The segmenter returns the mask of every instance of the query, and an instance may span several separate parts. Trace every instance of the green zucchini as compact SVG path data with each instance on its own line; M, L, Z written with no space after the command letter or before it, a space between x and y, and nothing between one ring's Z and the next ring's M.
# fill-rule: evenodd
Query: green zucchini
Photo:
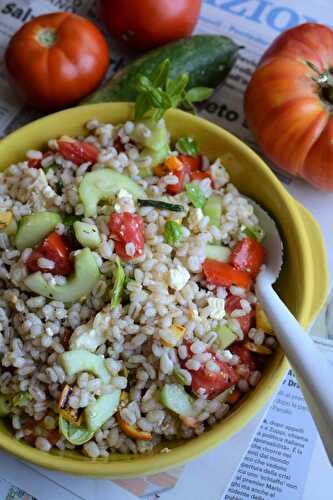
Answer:
M220 227L221 223L221 221L223 201L222 197L219 195L212 195L208 200L203 208L203 211L205 215L209 217L210 221L210 224Z
M89 96L85 98L82 102L86 104L91 103L125 101L135 101L138 93L134 85L138 74L149 74L159 64L166 59L170 59L171 63L169 78L175 79L185 72L189 72L189 81L188 88L197 87L206 87L215 88L226 78L236 59L239 48L229 37L217 35L205 35L197 35L168 44L144 55L116 73L106 85Z
M162 405L177 414L184 416L193 416L192 398L187 393L181 385L177 384L167 384L163 386L160 395L160 401Z
M87 426L89 431L95 432L108 420L109 420L116 411L120 402L121 392L119 389L115 389L112 393L104 395L98 398L96 402L90 404L85 408L84 413Z
M52 212L38 212L25 216L20 220L18 229L15 240L15 244L18 250L22 250L26 248L31 248L40 243L47 235L51 233L62 220L59 214Z
M228 262L230 257L231 251L229 248L224 246L218 245L207 244L206 246L206 250L205 255L207 259L211 259L216 260L227 263Z
M227 325L223 325L223 326L218 325L215 330L218 335L218 344L219 348L223 350L228 348L231 344L235 342L238 338L236 334L232 332L232 331Z
M109 373L106 368L104 364L104 358L88 351L81 349L83 350L79 350L69 351L62 353L59 357L59 361L65 371L66 375L72 376L84 371L91 373L98 377L105 383L109 383L111 378Z
M96 225L92 225L81 221L76 221L73 225L74 232L77 240L83 247L87 247L91 249L96 249L101 242L100 234Z

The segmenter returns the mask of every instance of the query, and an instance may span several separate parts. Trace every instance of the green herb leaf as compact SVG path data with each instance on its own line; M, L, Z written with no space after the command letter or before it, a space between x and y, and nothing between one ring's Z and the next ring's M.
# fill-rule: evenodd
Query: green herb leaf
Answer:
M140 206L148 206L161 209L164 210L168 210L176 212L182 212L185 210L184 206L178 204L174 204L160 200L140 199L136 200Z
M150 101L148 97L144 94L140 94L137 99L136 101L135 112L135 120L137 121L142 119L149 110L150 108Z
M28 391L24 391L26 392L18 393L13 399L13 405L19 407L23 406L30 401L31 401L32 398L29 392Z
M258 225L254 225L256 226L244 226L244 227L243 231L245 235L258 241L259 243L262 242L265 236L263 229Z
M113 286L111 302L111 310L112 310L120 303L122 294L125 286L125 282L126 276L123 268L121 264L120 259L117 259L116 264L116 268L114 286Z
M152 71L150 78L153 83L156 87L162 87L166 85L167 80L170 69L170 59L166 59Z
M66 215L62 216L62 222L64 225L66 229L71 229L74 223L74 222L79 221L83 218L82 217L72 214L64 214Z
M168 220L165 225L164 236L165 241L170 245L174 245L180 242L182 238L184 233L184 229L182 225L174 221Z
M186 184L185 187L185 191L186 189L187 196L191 203L197 208L203 208L205 204L206 200L204 195L198 185L192 184Z
M177 150L183 154L193 156L197 156L199 152L197 144L195 140L189 137L182 137L177 141L176 146Z
M89 441L94 435L94 431L90 431L86 428L82 426L75 426L69 422L61 415L59 418L59 430L63 435L71 444L79 446Z
M186 98L190 103L203 101L207 99L211 96L213 92L213 88L203 87L195 87L186 92Z

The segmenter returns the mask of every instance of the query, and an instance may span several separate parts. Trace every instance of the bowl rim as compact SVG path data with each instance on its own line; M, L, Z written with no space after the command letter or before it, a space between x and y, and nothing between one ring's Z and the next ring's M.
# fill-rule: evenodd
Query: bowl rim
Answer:
M216 432L212 432L214 428L193 439L186 441L180 446L175 448L169 453L140 455L140 459L136 460L134 456L119 456L119 461L104 459L91 460L87 459L74 460L71 457L46 453L21 442L17 440L13 436L0 432L0 445L2 449L13 454L19 458L40 466L66 473L96 477L125 478L156 473L179 466L192 459L214 448L221 442L228 439L251 419L268 400L281 381L289 366L286 357L281 353L277 362L274 381L257 393L255 398L249 398L245 412L235 410L230 416L223 420L226 427L223 431L223 437L219 438ZM213 132L229 142L245 156L249 158L249 162L256 164L262 177L271 184L277 195L284 204L284 208L292 222L293 228L301 244L299 257L302 270L307 270L307 274L304 273L304 292L303 301L297 318L303 326L307 327L318 307L314 308L315 279L313 272L308 271L313 268L313 257L311 249L311 243L306 232L303 221L304 216L295 201L266 164L252 149L231 133L215 124L204 119L179 110L172 109L167 112L166 121L175 119L205 128L207 132ZM19 129L0 141L0 152L12 147L21 136L39 128L48 128L48 124L64 123L69 120L75 122L77 128L96 115L118 112L130 116L134 106L129 103L99 103L72 108L43 117ZM322 278L323 295L325 295L327 286L327 273Z

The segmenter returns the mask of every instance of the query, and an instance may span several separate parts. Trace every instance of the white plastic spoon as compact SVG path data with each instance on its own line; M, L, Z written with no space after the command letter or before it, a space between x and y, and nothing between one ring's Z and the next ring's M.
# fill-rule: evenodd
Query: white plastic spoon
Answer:
M333 368L319 350L309 335L301 326L279 297L272 287L279 275L283 262L283 248L282 241L275 223L267 213L253 200L249 200L253 206L256 214L265 233L265 239L263 243L267 252L265 264L257 277L255 288L258 299L271 323L277 338L296 374L331 463L333 466Z

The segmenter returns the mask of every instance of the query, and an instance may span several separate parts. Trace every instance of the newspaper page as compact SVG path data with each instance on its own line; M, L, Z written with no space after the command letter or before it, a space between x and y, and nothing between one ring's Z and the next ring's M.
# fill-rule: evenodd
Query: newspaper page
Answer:
M280 32L305 21L322 22L333 25L333 13L329 20L331 1L318 0L306 3L296 0L203 0L202 12L197 29L197 33L218 33L230 36L244 47L233 70L223 86L205 105L201 112L202 116L224 127L244 140L253 148L257 149L246 123L243 111L243 94L248 81L258 61L265 49ZM305 476L320 462L328 467L325 454L294 377L290 371L253 440L225 495L235 499L252 498L259 500L270 498L292 500L306 497L309 479L302 490ZM0 467L0 496L10 498L31 498L30 494L41 500L85 498L97 500L105 498L105 492L118 499L134 498L113 482L77 478L36 468L2 453ZM25 22L35 16L58 10L72 11L87 16L96 22L93 0L42 0L38 1L20 0L0 0L0 136L4 136L22 125L40 116L39 112L30 108L19 99L7 81L3 60L3 54L11 36ZM308 208L319 222L325 239L330 269L333 270L333 234L330 223L333 194L320 193L301 181L294 179L272 167L289 192ZM125 64L131 57L127 49L108 38L112 55L112 61L108 76ZM276 460L276 433L270 431L271 427L281 432L280 439L288 439L288 432L295 434L284 453L289 456L281 458L286 461L281 465ZM244 489L239 497L231 491L242 487L245 477L251 478L253 488L259 488L248 497ZM261 474L266 474L270 484L274 484L274 473L279 470L276 466L284 468L277 473L284 476L275 481L276 491L265 490ZM156 481L164 482L159 491L174 485L178 477L176 472L173 479L157 478ZM269 472L262 472L251 468L255 457L264 462L261 467ZM226 478L220 468L217 476L221 484L227 484L231 471ZM326 352L331 351L330 341L321 340ZM226 443L210 456L214 457L230 445ZM245 450L240 445L236 461L240 461ZM174 495L171 491L162 495L171 500ZM123 488L138 494L126 484L121 484ZM200 498L192 488L191 499ZM218 466L215 459L211 459L212 468ZM240 439L247 443L244 433L240 433ZM289 406L291 414L283 412ZM206 488L205 478L201 477L201 481ZM11 485L8 481L19 486L22 490ZM182 484L186 483L186 470ZM220 495L208 500L218 500ZM266 455L258 458L255 453ZM317 497L323 500L330 497ZM24 489L29 492L25 497ZM287 429L288 425L296 429ZM192 475L191 484L195 483Z

